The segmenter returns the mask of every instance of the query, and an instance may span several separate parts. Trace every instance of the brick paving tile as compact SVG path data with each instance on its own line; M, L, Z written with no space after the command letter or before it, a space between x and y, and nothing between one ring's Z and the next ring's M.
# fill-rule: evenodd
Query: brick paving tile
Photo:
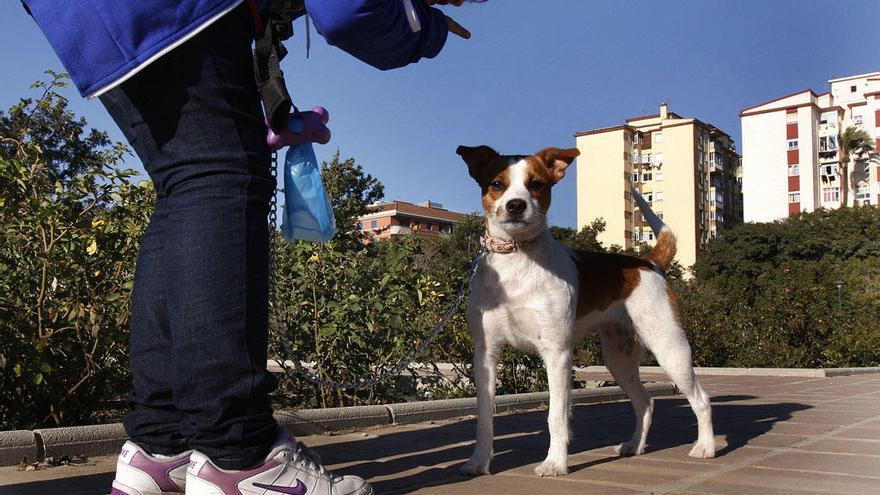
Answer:
M880 457L868 457L864 456L808 452L783 452L775 456L758 461L754 465L763 467L789 469L827 473L845 474L877 477L878 494L880 491Z
M870 440L880 440L880 428L873 428L863 427L861 428L853 428L848 430L835 433L832 437L839 438L848 438Z
M815 494L851 494L866 495L878 492L878 480L833 474L751 468L743 468L726 473L690 487L690 490L721 494L739 495L794 494L798 495Z
M551 478L538 478L533 475L529 476L511 475L496 475L492 476L480 476L449 484L430 486L421 486L408 491L376 491L383 494L409 493L421 495L428 495L471 494L475 493L513 495L535 495L536 490L555 495L635 495L643 492L635 489L576 481L571 480L567 477Z
M804 450L818 452L831 452L849 454L862 454L880 457L880 441L874 440L848 439L838 439L834 438L820 440L800 448Z

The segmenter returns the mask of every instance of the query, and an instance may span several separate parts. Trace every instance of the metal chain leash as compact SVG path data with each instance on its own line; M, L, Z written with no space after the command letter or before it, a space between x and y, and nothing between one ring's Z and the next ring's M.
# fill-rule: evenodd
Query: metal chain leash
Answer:
M321 387L346 390L366 388L398 375L411 363L428 348L444 328L455 312L460 306L471 285L480 262L485 254L485 250L481 249L473 261L467 278L461 285L454 301L438 322L428 337L422 340L419 345L394 366L373 377L344 382L321 378L307 368L291 349L287 338L288 328L279 308L277 296L277 250L275 228L277 217L277 207L276 190L270 199L269 226L269 251L270 261L269 266L270 276L269 299L273 304L274 315L281 334L280 340L286 354L285 358L293 362L294 369L307 381ZM272 157L271 176L277 180L277 152L273 152ZM283 369L288 369L284 359L279 362Z

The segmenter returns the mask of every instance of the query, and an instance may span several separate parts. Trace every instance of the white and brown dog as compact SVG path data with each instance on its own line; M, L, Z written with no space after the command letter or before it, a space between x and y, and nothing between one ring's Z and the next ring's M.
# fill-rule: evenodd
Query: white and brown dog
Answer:
M653 352L659 364L688 400L698 420L698 438L689 455L696 458L714 457L715 447L709 398L699 383L692 366L691 351L680 321L676 295L661 273L673 260L677 243L670 229L652 212L646 202L633 190L637 202L658 238L656 245L646 259L615 254L572 251L552 238L546 220L553 185L564 177L566 169L579 154L577 149L547 148L532 156L503 156L488 146L460 147L456 150L468 165L469 173L481 187L487 232L482 242L489 252L479 267L472 285L467 317L475 344L474 371L478 405L477 436L474 452L461 470L467 474L488 474L493 452L493 419L497 362L504 344L541 356L547 369L550 395L548 422L551 441L546 459L534 469L538 476L566 475L569 438L570 389L573 347L590 334L598 332L606 366L632 403L637 421L632 439L618 447L620 455L642 454L652 417L653 401L639 379L639 365L645 346Z

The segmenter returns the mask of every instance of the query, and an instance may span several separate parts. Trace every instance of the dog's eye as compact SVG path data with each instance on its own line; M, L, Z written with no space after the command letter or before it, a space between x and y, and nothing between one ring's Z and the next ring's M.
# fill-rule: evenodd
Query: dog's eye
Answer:
M499 191L504 189L504 184L500 181L496 180L490 183L490 187L495 190L499 190Z
M527 186L527 188L532 191L537 191L542 189L545 185L546 184L542 182L537 180L532 180Z

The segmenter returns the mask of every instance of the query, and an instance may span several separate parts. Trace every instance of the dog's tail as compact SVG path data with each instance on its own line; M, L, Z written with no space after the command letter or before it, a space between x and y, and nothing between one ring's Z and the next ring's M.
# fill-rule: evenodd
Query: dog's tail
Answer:
M677 245L676 238L671 230L653 211L647 202L635 188L631 183L630 186L631 192L643 215L654 233L656 240L655 245L649 254L646 258L662 270L666 270L673 260L677 250Z

